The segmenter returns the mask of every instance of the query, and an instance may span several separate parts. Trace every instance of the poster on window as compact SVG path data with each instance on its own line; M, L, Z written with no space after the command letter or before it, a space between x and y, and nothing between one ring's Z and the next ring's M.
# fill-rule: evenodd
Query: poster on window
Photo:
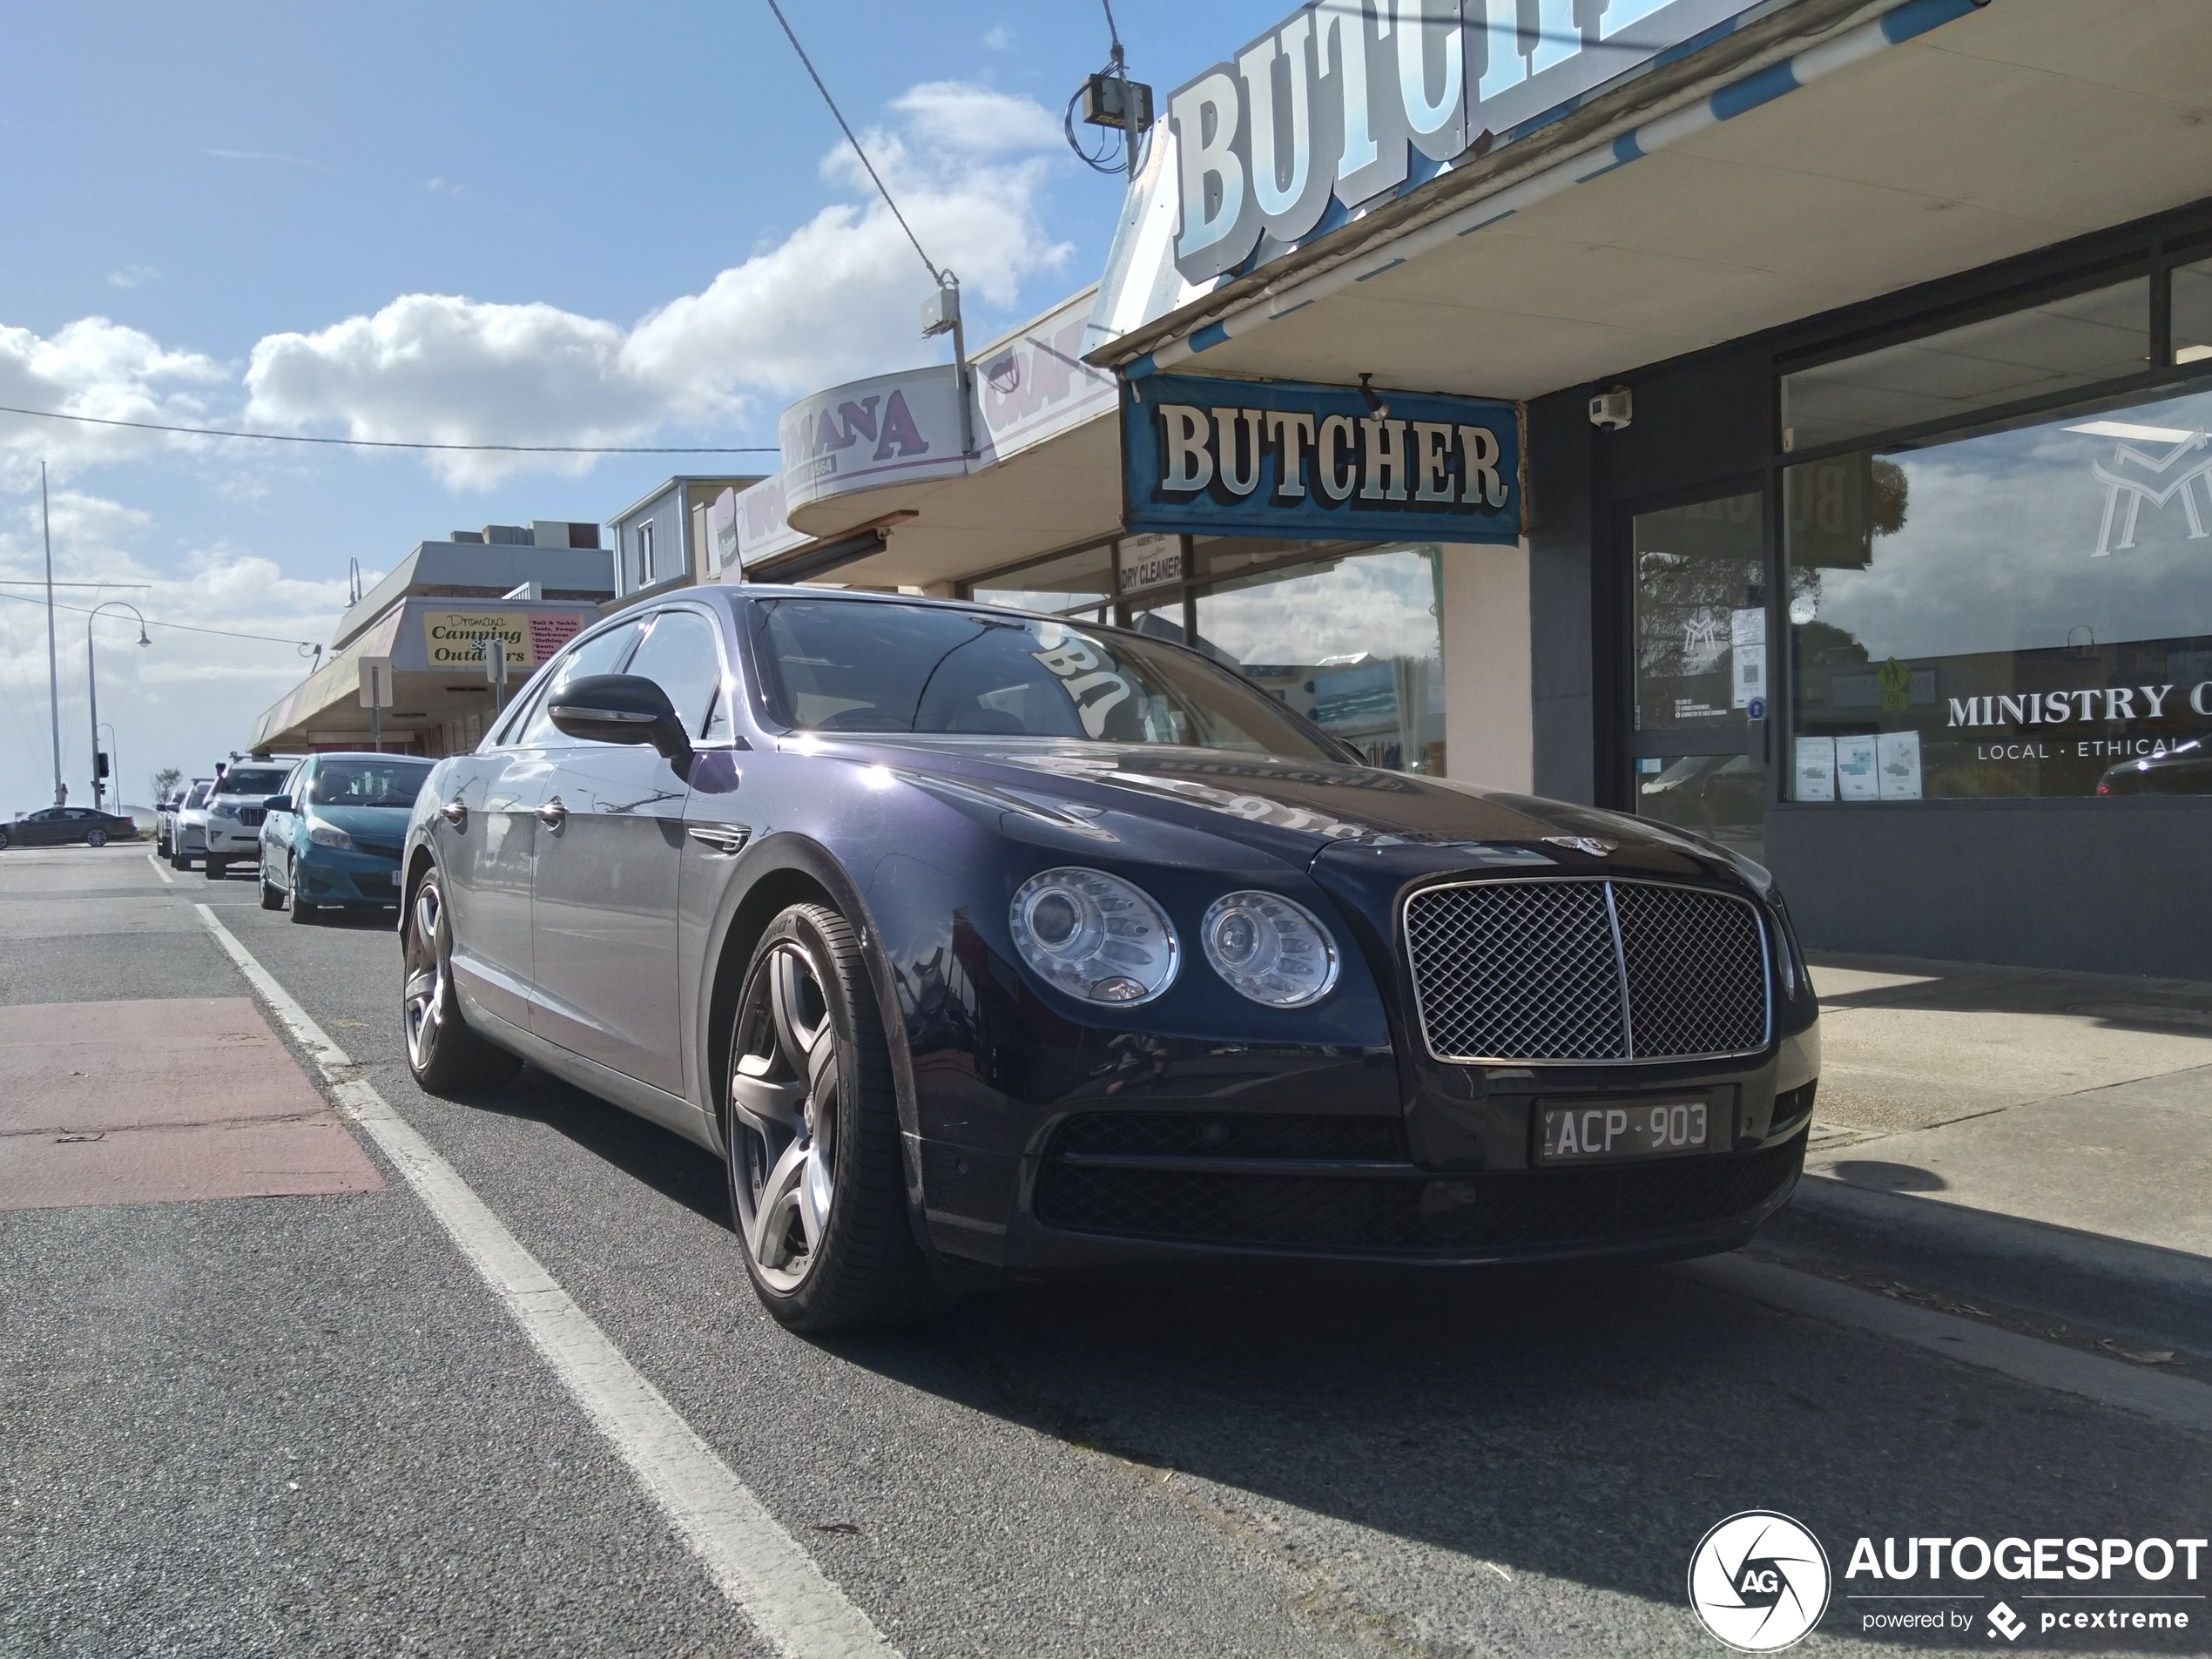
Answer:
M1838 798L1844 801L1877 800L1880 798L1878 768L1878 744L1875 736L1841 737L1835 739Z
M1922 797L1920 738L1919 732L1910 730L1879 733L1876 739L1879 799L1885 800L1919 800Z
M1799 801L1831 802L1836 799L1836 740L1831 737L1797 738L1795 748L1795 786L1793 799Z

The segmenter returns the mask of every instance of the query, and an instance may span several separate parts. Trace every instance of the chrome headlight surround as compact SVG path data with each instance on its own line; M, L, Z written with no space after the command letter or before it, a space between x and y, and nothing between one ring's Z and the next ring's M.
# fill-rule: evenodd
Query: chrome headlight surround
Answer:
M1249 1000L1279 1009L1305 1007L1325 997L1337 981L1341 961L1337 944L1325 923L1304 907L1279 894L1259 890L1243 890L1225 894L1210 907L1201 924L1201 943L1210 963L1224 981Z
M1046 870L1029 879L1015 894L1009 911L1009 928L1017 949L1028 967L1056 988L1082 1001L1127 1008L1151 1001L1170 988L1179 968L1180 941L1164 908L1135 884L1096 870L1069 866Z

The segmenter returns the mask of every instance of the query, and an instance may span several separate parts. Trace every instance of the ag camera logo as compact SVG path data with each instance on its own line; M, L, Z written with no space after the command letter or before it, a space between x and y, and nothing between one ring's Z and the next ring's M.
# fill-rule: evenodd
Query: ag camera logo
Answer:
M1689 1574L1689 1602L1710 1633L1728 1646L1745 1652L1772 1652L1794 1645L1816 1626L1828 1608L1832 1573L1823 1547L1808 1529L1793 1519L1771 1511L1750 1510L1730 1516L1709 1530L1694 1551Z

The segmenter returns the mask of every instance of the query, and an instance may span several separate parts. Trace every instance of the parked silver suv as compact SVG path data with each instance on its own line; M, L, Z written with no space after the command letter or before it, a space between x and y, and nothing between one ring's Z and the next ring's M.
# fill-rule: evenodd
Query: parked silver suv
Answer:
M260 827L265 816L264 801L282 792L292 764L256 761L235 763L222 771L206 802L204 873L210 880L225 880L232 860L259 863Z

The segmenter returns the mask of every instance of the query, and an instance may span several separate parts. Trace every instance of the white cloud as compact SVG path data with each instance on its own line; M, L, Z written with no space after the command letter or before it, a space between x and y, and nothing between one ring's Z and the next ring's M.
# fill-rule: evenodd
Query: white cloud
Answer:
M981 43L986 49L996 52L1005 51L1012 46L1015 37L1012 25L1001 23L988 29L981 37Z
M614 444L643 441L664 423L732 420L751 411L755 393L780 398L914 361L924 354L915 318L929 278L848 146L840 145L823 162L825 175L862 199L830 206L780 241L722 272L703 290L663 305L631 328L547 307L416 293L312 334L273 334L256 345L246 376L250 419L298 428L337 424L352 437L486 442ZM1060 136L1040 105L985 89L936 82L914 88L894 106L900 125L862 138L923 245L985 305L1014 307L1027 278L1061 268L1070 249L1049 238L1041 219L1048 150ZM589 459L448 454L427 461L453 487L485 488L520 470L584 471Z
M191 388L222 387L232 380L225 367L201 354L166 349L148 334L95 315L66 324L48 338L25 329L0 327L0 405L115 420L186 424L204 423L204 401ZM20 489L36 480L36 462L49 459L57 474L89 462L117 460L164 448L192 448L206 441L65 421L0 416L0 485Z
M141 265L128 265L111 273L106 280L110 286L121 289L133 289L158 280L162 273L155 267Z
M207 148L201 152L212 158L231 161L282 165L317 170L320 170L320 164L308 159L278 152L219 148Z

